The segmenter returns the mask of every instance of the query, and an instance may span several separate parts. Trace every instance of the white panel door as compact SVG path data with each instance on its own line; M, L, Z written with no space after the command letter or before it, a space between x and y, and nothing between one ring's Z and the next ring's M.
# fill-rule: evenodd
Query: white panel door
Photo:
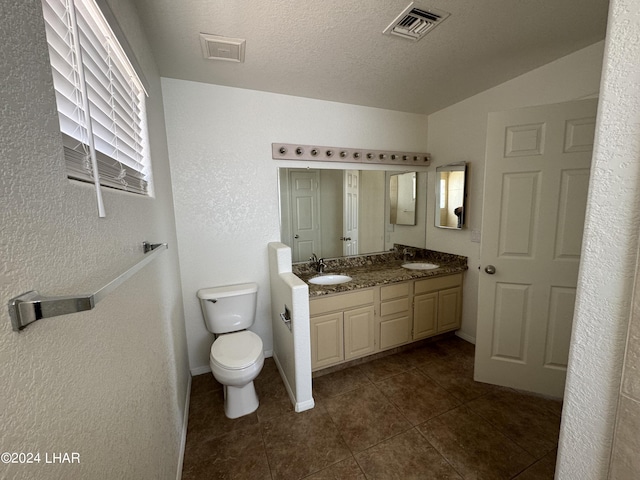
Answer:
M355 170L345 170L344 175L343 232L343 255L358 255L358 232L359 212L358 208L359 196L359 171Z
M307 261L314 252L321 252L321 246L319 204L319 170L291 170L290 175L290 183L291 189L290 194L292 237L292 262Z
M476 380L561 397L564 389L589 179L597 103L594 99L489 114L483 212L475 375Z

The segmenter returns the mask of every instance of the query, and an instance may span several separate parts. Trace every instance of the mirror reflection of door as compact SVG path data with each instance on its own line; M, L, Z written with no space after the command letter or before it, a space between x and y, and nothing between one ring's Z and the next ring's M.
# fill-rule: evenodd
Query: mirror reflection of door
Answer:
M308 260L314 252L321 251L321 241L319 219L319 172L315 170L291 170L289 179L291 215L290 219L291 231L292 261L296 262Z
M342 238L343 244L343 256L358 255L358 245L359 203L359 171L355 170L346 170L344 173L344 180L343 187L344 191L343 214L343 234Z
M406 173L392 174L389 179L389 196L390 208L389 223L397 225L416 225L416 172L408 172Z

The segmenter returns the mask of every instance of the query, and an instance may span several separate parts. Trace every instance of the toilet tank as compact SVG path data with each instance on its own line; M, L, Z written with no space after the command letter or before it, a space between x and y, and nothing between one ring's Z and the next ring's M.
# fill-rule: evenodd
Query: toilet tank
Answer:
M215 287L200 289L197 293L201 305L206 327L210 332L218 334L232 332L249 328L254 322L256 309L258 285L254 283L241 284Z

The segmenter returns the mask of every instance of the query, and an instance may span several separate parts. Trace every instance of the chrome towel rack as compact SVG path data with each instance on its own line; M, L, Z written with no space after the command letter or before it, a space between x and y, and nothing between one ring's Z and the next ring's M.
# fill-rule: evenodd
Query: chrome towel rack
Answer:
M84 311L93 309L97 303L149 263L162 251L169 248L167 243L152 244L144 241L142 245L145 256L142 260L94 293L68 296L48 297L42 296L36 291L29 291L11 299L8 304L9 313L14 331L20 331L30 324L40 319Z

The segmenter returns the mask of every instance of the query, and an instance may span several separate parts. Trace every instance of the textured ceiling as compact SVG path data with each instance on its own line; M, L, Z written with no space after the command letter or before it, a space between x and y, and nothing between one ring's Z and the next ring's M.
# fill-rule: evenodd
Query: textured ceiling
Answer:
M605 37L608 0L427 0L414 2L419 9L433 7L450 12L451 16L418 43L382 34L382 30L409 4L410 0L261 0L134 0L142 19L162 76L167 77L417 113L429 114L600 40ZM246 39L246 56L243 64L203 59L199 40L200 32Z

